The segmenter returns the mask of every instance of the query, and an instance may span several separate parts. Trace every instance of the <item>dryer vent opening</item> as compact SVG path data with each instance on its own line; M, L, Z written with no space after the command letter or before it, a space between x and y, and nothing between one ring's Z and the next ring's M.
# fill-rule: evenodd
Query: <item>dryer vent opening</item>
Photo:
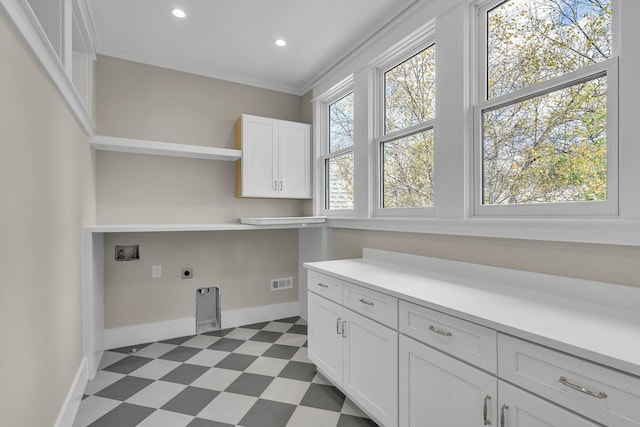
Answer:
M215 286L216 287L210 287L200 288L196 290L196 334L204 333L209 331L220 330L221 321L220 316L220 296L219 287Z

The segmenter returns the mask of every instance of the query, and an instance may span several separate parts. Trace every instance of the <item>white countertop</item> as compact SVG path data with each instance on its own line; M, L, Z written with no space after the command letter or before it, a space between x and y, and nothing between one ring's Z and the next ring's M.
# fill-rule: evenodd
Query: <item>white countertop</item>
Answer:
M310 223L278 222L279 223L260 225L253 225L237 223L216 223L194 224L134 224L112 225L103 225L87 226L83 228L85 232L96 233L114 233L137 232L153 232L208 231L231 231L254 230L311 228L323 226L321 223Z
M323 273L467 320L502 332L561 350L635 375L640 376L640 288L466 263L374 250L365 249L364 259L304 263L304 267Z

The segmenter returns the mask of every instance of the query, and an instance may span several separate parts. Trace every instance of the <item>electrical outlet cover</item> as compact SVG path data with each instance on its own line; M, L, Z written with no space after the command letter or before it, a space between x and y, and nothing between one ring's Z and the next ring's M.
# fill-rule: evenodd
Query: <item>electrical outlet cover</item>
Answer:
M156 265L152 266L152 278L161 278L162 274L161 265Z

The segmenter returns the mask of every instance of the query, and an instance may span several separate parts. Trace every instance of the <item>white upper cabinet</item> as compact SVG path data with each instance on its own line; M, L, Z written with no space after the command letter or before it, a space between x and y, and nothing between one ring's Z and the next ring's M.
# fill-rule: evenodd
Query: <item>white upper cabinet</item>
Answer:
M238 162L237 185L237 197L280 198L311 198L311 162L310 125L243 114L237 122L236 131L237 148L242 149L242 160Z

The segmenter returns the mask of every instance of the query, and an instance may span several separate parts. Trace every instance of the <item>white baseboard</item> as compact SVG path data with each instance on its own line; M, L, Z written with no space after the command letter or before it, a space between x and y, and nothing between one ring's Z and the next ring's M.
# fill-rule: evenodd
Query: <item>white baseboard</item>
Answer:
M64 402L54 425L54 427L72 427L74 421L83 396L86 385L88 381L87 358L83 358Z
M185 336L195 334L195 316L187 318L108 329L104 329L104 348L109 349ZM298 301L276 304L233 310L221 311L221 325L223 329L299 315L299 305Z
M297 300L293 302L269 305L233 310L221 311L221 328L223 329L261 322L296 316L299 316L299 304Z
M104 329L104 349L110 349L150 342L158 341L183 336L195 334L195 317L189 317L187 318L151 323L135 325L117 328Z

